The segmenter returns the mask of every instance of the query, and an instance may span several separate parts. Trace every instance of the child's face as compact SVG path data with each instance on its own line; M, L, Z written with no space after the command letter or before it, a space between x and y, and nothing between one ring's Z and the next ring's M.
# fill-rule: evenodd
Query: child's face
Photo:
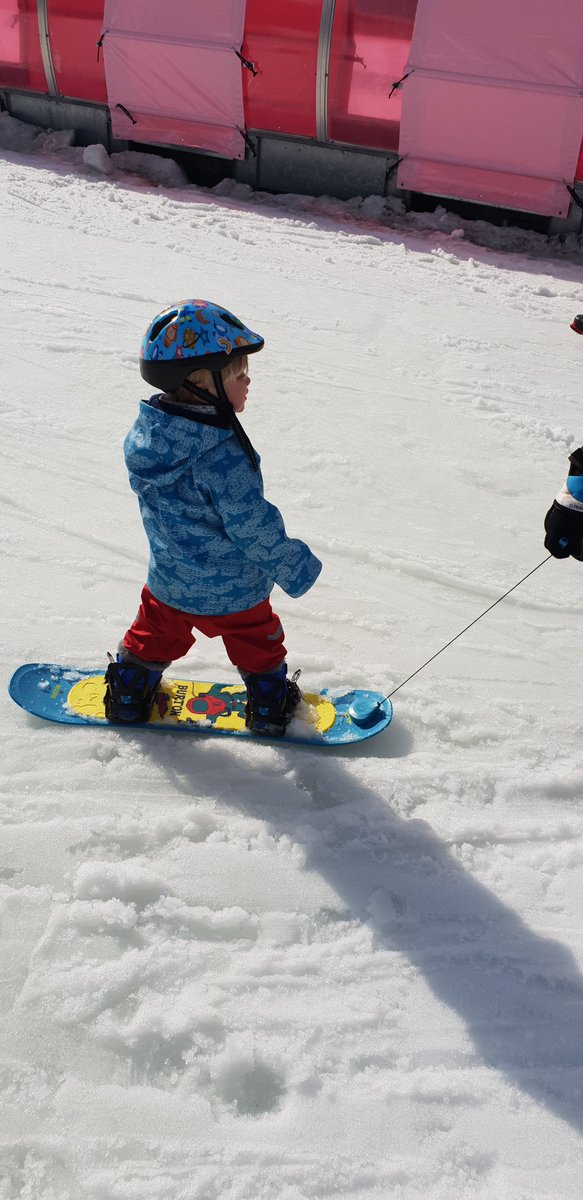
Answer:
M245 404L250 383L250 378L246 370L241 367L241 371L224 383L225 392L230 403L236 413L242 412L245 408Z

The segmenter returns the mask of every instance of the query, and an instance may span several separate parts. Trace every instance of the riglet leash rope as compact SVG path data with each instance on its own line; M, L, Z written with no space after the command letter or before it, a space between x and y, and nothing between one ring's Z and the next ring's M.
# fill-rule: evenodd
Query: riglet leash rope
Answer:
M391 699L401 688L417 675L435 659L501 602L554 556L550 554L524 576L463 629L452 638L416 670L404 680L379 702L378 707L387 700Z

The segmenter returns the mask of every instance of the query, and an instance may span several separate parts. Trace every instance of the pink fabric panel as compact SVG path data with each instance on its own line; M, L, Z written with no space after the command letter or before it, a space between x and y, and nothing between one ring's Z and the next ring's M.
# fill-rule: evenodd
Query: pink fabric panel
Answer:
M538 179L514 174L488 171L483 168L471 167L458 164L448 164L446 181L443 163L420 158L408 162L400 177L401 187L431 195L450 197L550 216L566 216L569 208L570 198L563 183L554 180Z
M471 0L419 0L409 66L422 65L424 69L446 71L508 80L580 87L583 80L583 14L581 0L487 0L483 4Z
M564 181L572 183L574 179L583 128L583 23L576 14L581 0L560 0L549 15L547 0L528 0L528 19L525 19L523 7L509 0L489 0L487 5L468 4L467 0L420 0L408 69L411 73L404 84L399 151L403 157L398 173L400 187L436 195L475 200L550 215L565 215L571 202ZM517 8L522 8L523 25L520 36L514 34Z
M114 133L117 138L160 146L165 145L190 149L212 150L214 154L227 158L242 158L244 145L241 135L229 129L210 125L200 122L140 115L136 125L132 125L131 121L119 111L112 118L112 127L115 126Z
M244 158L245 146L240 130L244 128L241 63L235 52L240 49L244 22L244 0L213 0L212 18L204 23L204 39L195 40L202 24L200 3L175 3L169 16L152 2L108 0L106 4L103 47L107 88L113 135L118 138L199 148L231 158Z
M448 165L455 163L479 166L487 170L565 179L570 165L572 175L579 151L583 106L579 97L568 93L530 91L428 76L415 73L406 81L401 129L401 152L414 159L420 157L439 160Z
M23 59L22 46L22 35L18 0L0 0L0 60L4 63L21 64Z
M174 0L171 4L161 5L158 0L105 0L103 30L138 31L142 34L179 41L186 40L200 43L233 42L240 48L244 30L245 0Z

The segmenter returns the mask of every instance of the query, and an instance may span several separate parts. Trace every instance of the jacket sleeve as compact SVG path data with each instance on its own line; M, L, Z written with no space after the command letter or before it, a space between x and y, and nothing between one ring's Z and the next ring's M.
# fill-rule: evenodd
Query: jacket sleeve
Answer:
M227 534L243 555L260 567L292 598L298 598L311 588L321 571L323 565L303 541L288 537L282 517L278 509L264 498L261 474L252 470L246 458L238 446L228 447L223 443L220 462L209 472L210 488L213 506L220 516Z
M556 503L575 511L583 512L583 446L570 455L569 459L570 467L568 476L566 481L556 498Z

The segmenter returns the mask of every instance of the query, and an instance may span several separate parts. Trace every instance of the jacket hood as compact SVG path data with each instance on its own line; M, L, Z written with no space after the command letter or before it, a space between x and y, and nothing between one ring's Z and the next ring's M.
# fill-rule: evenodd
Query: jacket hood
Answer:
M186 466L191 468L193 464L222 442L233 436L231 429L220 424L220 418L213 417L214 409L205 410L210 414L205 420L205 414L201 412L200 419L171 414L160 407L161 396L153 396L149 401L141 401L138 416L124 442L125 461L130 475L146 483L155 481L158 486L172 485L184 472Z

